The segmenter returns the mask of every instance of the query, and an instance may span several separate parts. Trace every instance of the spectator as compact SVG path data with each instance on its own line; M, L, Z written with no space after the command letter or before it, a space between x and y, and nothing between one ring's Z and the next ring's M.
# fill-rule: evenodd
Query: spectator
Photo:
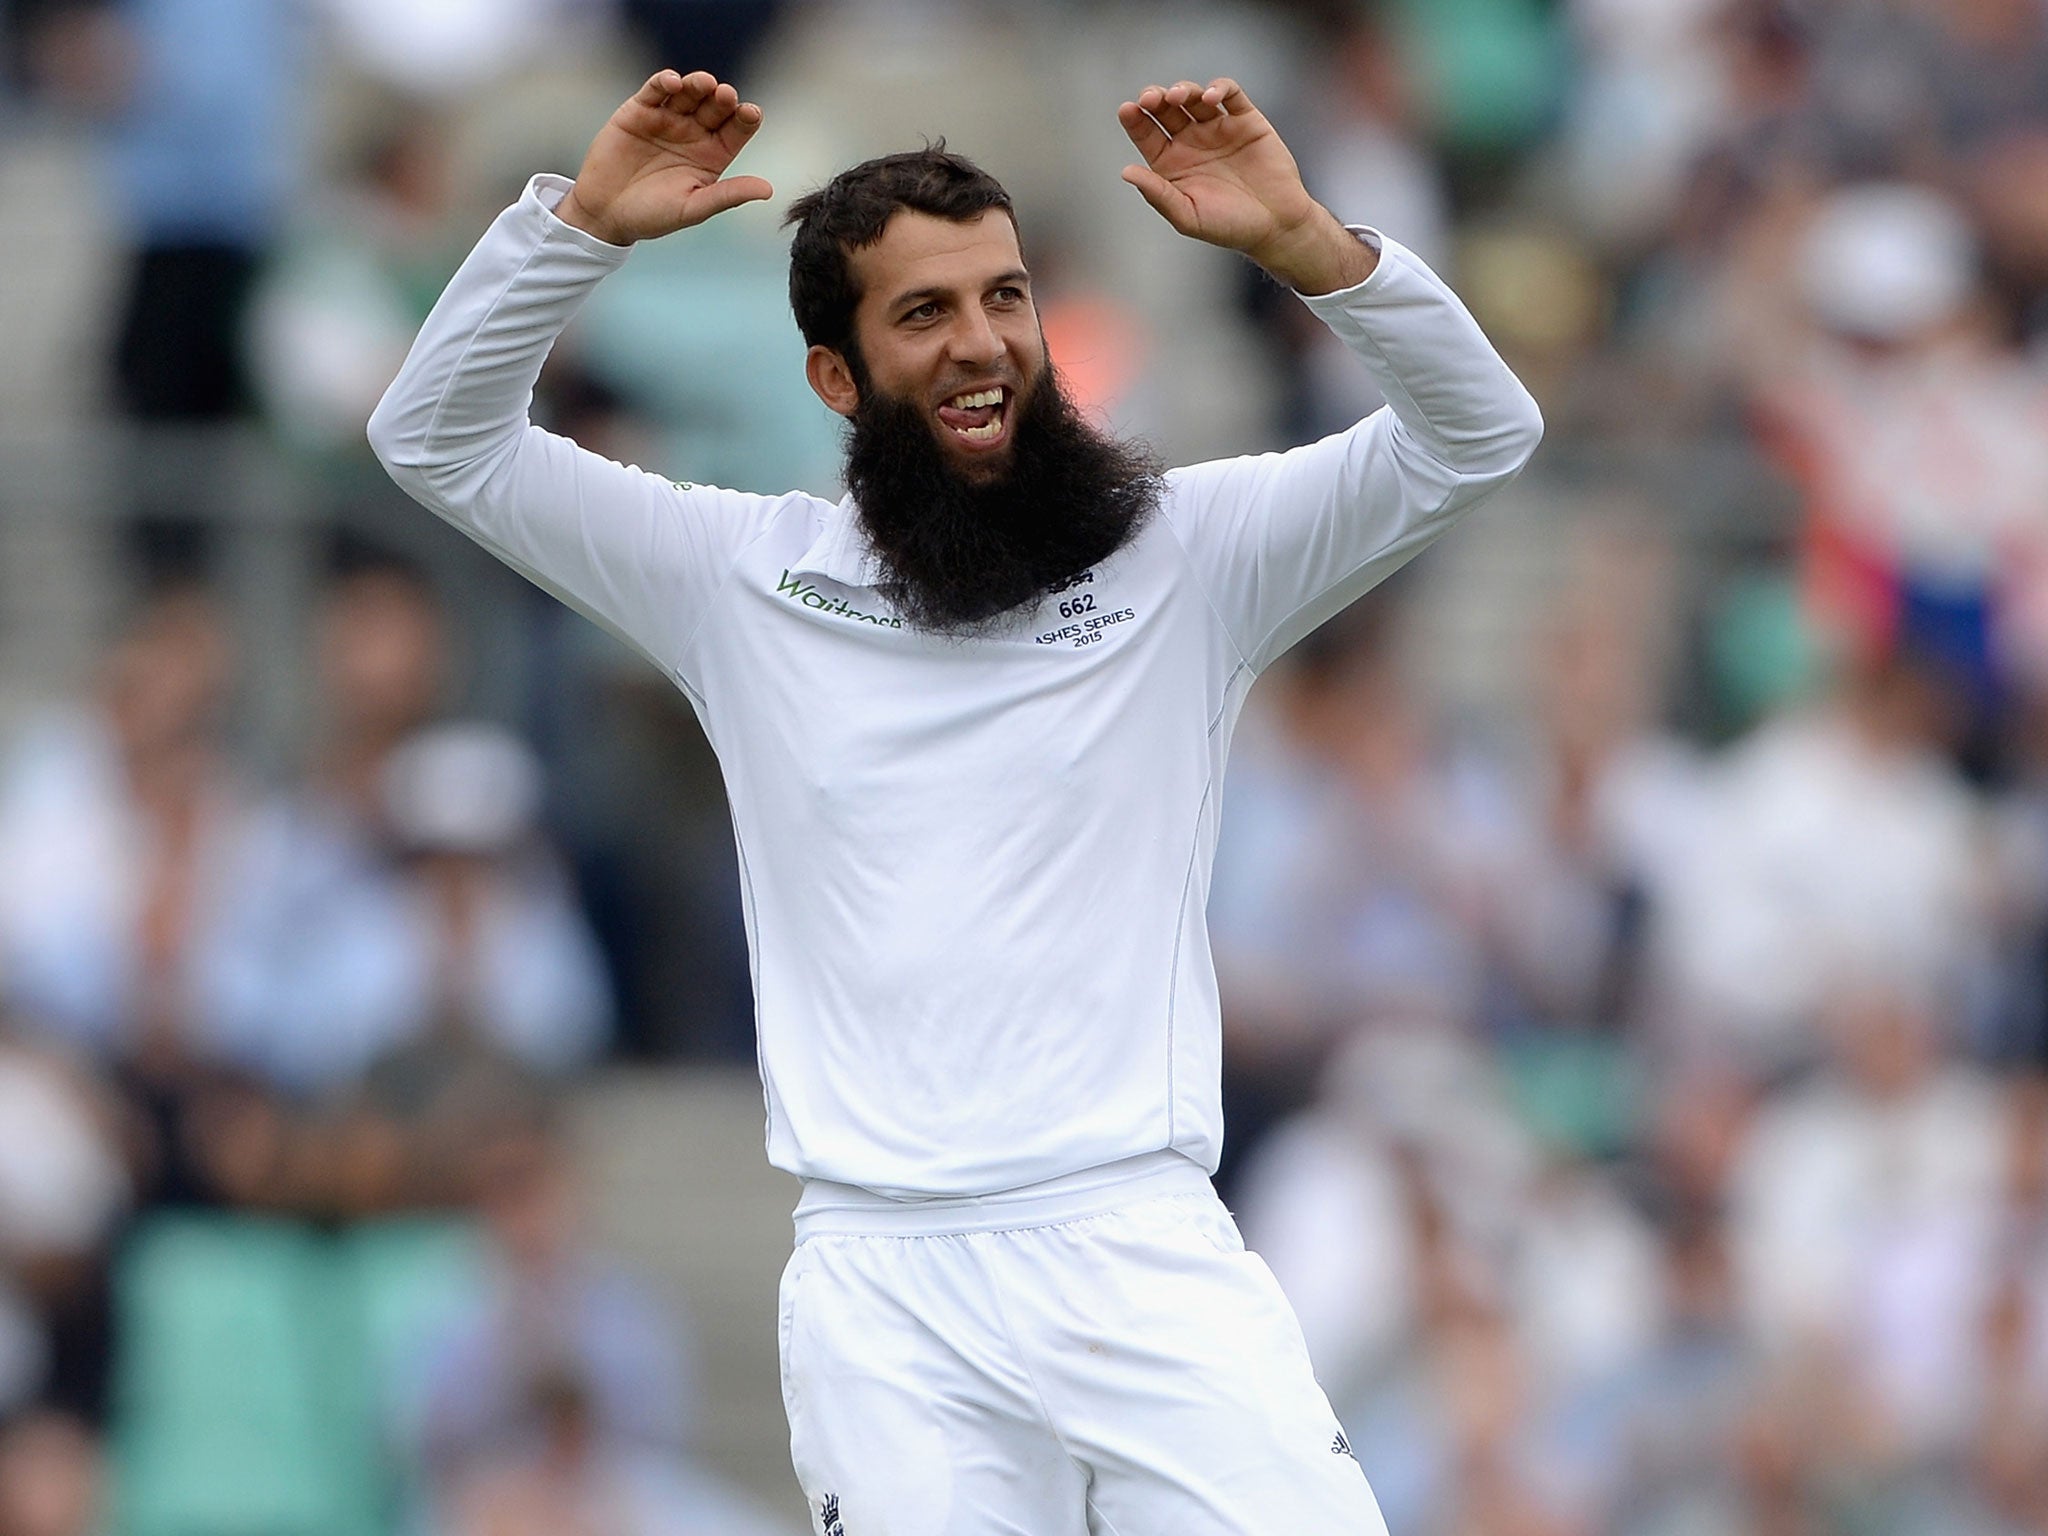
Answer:
M423 1450L432 1503L428 1528L452 1536L544 1536L567 1531L602 1536L769 1536L776 1526L692 1463L688 1455L695 1389L685 1333L635 1278L592 1249L581 1233L577 1185L558 1135L543 1124L504 1126L485 1140L475 1160L477 1202L489 1236L490 1264L484 1304L425 1355Z
M1719 1062L1766 1081L1819 1055L1813 1025L1827 978L1843 969L1878 968L1923 992L1948 993L1982 972L1985 891L1977 855L1978 807L1940 751L1948 702L1936 679L1908 658L1853 665L1823 700L1767 720L1710 768L1699 831L1658 891L1653 984L1660 1050L1694 1066Z
M373 560L345 570L330 587L315 618L314 653L320 736L300 790L270 798L253 819L246 874L230 907L231 941L218 948L214 991L242 1067L294 1093L314 1086L285 1069L277 1037L281 1018L304 1003L289 996L308 934L317 931L326 913L360 887L381 888L389 879L383 775L394 750L435 715L444 691L448 666L444 621L431 588L410 567Z
M1910 1468L1959 1449L1977 1391L1975 1343L1992 1294L2007 1121L1992 1083L1953 1055L1953 1026L1922 987L1885 982L1873 966L1833 984L1826 1000L1828 1061L1818 1076L1761 1109L1730 1181L1732 1235L1744 1317L1763 1348L1777 1360L1828 1358L1863 1403L1885 1461Z
M433 589L418 571L395 561L366 560L343 571L330 587L317 620L315 640L316 681L324 714L322 743L308 773L308 797L317 810L345 824L353 838L371 841L381 836L386 821L382 801L384 773L394 751L440 711L451 668L446 622Z
M1225 1103L1235 1158L1243 1155L1266 1123L1304 1101L1329 1054L1353 1031L1384 1023L1469 1030L1481 1017L1487 962L1480 925L1492 783L1469 759L1445 751L1390 646L1369 627L1325 632L1298 648L1278 687L1276 727L1261 740L1256 722L1248 723L1230 789L1209 909L1225 1019Z
M289 225L252 301L250 340L255 382L266 411L294 443L322 453L360 452L362 422L402 362L411 337L460 259L452 204L455 181L444 123L424 109L399 101L378 122L346 182L311 201Z
M111 127L113 166L135 259L115 352L116 395L127 412L142 421L218 421L244 415L252 401L241 350L241 331L256 273L279 231L303 163L303 113L297 83L306 78L304 16L297 0L124 0L117 8L120 56L100 59L100 78L113 74L123 82Z
M1423 107L1388 24L1360 11L1331 29L1320 58L1321 88L1312 93L1320 119L1303 144L1303 176L1320 200L1343 218L1382 227L1444 274L1453 272L1447 189L1441 172L1421 137ZM1290 363L1282 429L1288 441L1309 441L1342 429L1384 403L1328 331L1266 285L1257 290Z
M267 1076L300 1092L333 1095L353 1087L378 1061L403 1056L434 1076L433 1062L485 1057L548 1076L584 1065L601 1047L611 1025L610 992L595 943L539 830L541 772L528 749L493 726L443 725L425 729L391 754L381 773L380 806L396 865L329 883L307 900L299 941L270 969L260 1005L249 1009L267 1031L255 1059Z
M1973 712L1965 724L1981 735L2008 677L2048 666L2036 615L2048 607L2039 589L2048 566L2048 456L2039 427L2048 420L2048 384L2005 344L1977 277L1977 235L1954 204L1922 188L1870 185L1836 191L1816 208L1797 246L1799 294L1809 325L1758 351L1759 400L1804 497L1809 599L1821 625L1862 657L1904 647L1940 662L1967 691Z
M212 599L198 588L175 587L147 598L109 649L92 703L51 714L31 726L0 770L0 972L24 1021L103 1063L125 1062L151 1078L172 1076L186 1060L214 1058L228 1047L212 987L219 949L229 941L229 913L248 868L251 803L220 734L234 663L225 627Z
M1724 1225L1711 1207L1674 1208L1664 1228L1662 1251L1667 1320L1659 1334L1617 1370L1571 1397L1560 1416L1560 1452L1579 1507L1588 1511L1593 1530L1732 1533L1742 1528L1742 1496L1732 1472L1737 1433L1753 1389L1755 1362L1737 1311Z
M13 1536L91 1536L104 1529L101 1448L79 1423L58 1413L36 1412L0 1425L0 1528Z
M31 1405L94 1425L105 1411L108 1339L105 1312L105 1255L132 1197L117 1105L99 1083L62 1059L0 1035L0 1318L0 1332L14 1347L0 1343L0 1416Z

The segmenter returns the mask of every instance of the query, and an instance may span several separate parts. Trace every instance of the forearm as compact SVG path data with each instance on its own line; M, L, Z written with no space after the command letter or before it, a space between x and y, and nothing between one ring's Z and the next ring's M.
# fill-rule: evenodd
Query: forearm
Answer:
M448 285L369 422L369 438L381 462L408 492L424 500L446 502L512 447L526 426L533 385L556 339L598 281L622 262L626 253L565 225L546 208L568 185L559 177L537 178L518 202L499 216Z
M679 677L688 663L689 639L740 549L775 517L808 498L751 496L704 486L682 486L658 474L611 461L527 421L533 385L555 340L602 277L622 263L626 254L560 222L547 206L569 186L565 178L545 177L496 220L446 289L369 424L369 438L386 468L406 492L505 562Z
M1513 474L1529 459L1542 435L1541 412L1456 295L1412 252L1384 238L1370 276L1358 284L1319 295L1304 294L1304 302L1343 340L1379 387L1408 436L1439 462L1463 475L1490 478ZM1346 230L1345 238L1362 246L1361 232Z

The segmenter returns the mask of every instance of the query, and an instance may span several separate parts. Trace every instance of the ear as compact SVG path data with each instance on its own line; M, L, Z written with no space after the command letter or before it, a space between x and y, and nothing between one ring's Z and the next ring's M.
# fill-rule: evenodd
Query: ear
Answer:
M851 417L859 404L859 388L845 359L838 351L821 345L809 348L806 360L807 381L820 399L829 409L843 417Z

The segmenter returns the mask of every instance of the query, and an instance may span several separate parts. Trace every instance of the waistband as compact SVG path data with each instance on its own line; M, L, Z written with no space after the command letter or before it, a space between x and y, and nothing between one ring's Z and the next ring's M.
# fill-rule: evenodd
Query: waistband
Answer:
M1205 1169L1183 1154L1169 1149L1151 1152L1010 1190L983 1195L904 1200L883 1196L864 1188L814 1179L805 1181L794 1215L796 1243L824 1234L901 1237L955 1235L1050 1225L1097 1215L1141 1200L1181 1194L1215 1194Z

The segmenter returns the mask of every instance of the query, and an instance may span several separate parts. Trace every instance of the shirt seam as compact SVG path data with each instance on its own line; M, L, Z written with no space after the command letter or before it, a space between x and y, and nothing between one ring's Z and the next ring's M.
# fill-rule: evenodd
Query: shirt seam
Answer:
M1399 381L1402 371L1390 362L1379 339L1373 335L1369 327L1359 326L1357 340L1370 350L1387 374ZM1432 431L1436 431L1435 425L1410 391L1403 387L1401 392L1414 406L1417 417ZM1461 481L1465 478L1463 472L1418 443L1424 455L1449 471ZM1347 305L1334 306L1349 319L1357 319L1350 312ZM1396 422L1405 426L1398 411L1393 411L1390 403L1388 407Z
M766 1057L764 1033L761 1026L763 1005L759 968L759 920L750 866L737 812L732 819L741 880L743 905L747 925L750 986L752 993L757 1065L762 1084L765 1127L764 1142L772 1146L776 1120L775 1107Z
M1193 870L1200 851L1202 816L1214 792L1215 781L1213 771L1205 779L1204 792L1198 805L1191 838L1190 854L1176 913L1175 938L1169 967L1169 993L1166 1014L1167 1144L1172 1149L1177 1139L1177 1072L1176 1033L1180 950L1186 927L1186 911ZM1230 694L1238 679L1251 671L1249 662L1240 659L1240 663L1225 681L1222 699L1205 732L1205 741L1213 738L1229 708Z
M548 242L550 232L544 226L539 235L513 272L507 278L471 331L467 341L436 397L421 446L423 454L431 455L439 424L457 380L463 375L468 358L510 293ZM520 434L516 431L509 439L515 450ZM527 424L531 425L530 411L525 413Z
M1176 913L1175 931L1169 967L1169 991L1166 1019L1167 1146L1171 1150L1177 1138L1177 1012L1180 953L1187 926L1187 907L1194 868L1200 853L1202 818L1214 790L1214 772L1206 776L1203 794L1194 819L1189 853Z
M1276 619L1252 650L1253 655L1262 655L1275 636L1295 617L1344 580L1385 552L1389 546L1384 546L1347 570L1341 577ZM1451 474L1453 483L1443 496L1422 515L1423 520L1439 515L1468 478L1464 472L1446 461L1415 439L1418 450L1427 458ZM1392 367L1381 344L1367 326L1359 325L1357 332L1357 342L1367 348L1386 371L1398 378L1399 370ZM1332 299L1334 295L1300 296L1327 328L1331 320L1313 300ZM1383 244L1380 250L1381 261L1362 283L1354 286L1360 292L1378 276L1386 263L1387 253ZM1415 407L1418 418L1434 432L1435 426L1417 401L1404 388L1403 393ZM1346 318L1356 320L1347 302L1336 302L1327 306ZM1389 410L1396 425L1407 431L1406 425L1389 405ZM1340 337L1348 346L1352 338ZM1354 424L1354 431L1363 422Z
M1189 576L1241 666L1250 666L1250 661L1204 580L1200 568L1169 511L1162 509L1161 518L1174 542Z
M802 504L786 498L782 510L774 516L752 537L736 550L677 650L676 672L677 680L681 684L683 671L696 644L697 638L712 612L725 595L745 558L758 543L774 531L781 518L788 515L795 505Z

